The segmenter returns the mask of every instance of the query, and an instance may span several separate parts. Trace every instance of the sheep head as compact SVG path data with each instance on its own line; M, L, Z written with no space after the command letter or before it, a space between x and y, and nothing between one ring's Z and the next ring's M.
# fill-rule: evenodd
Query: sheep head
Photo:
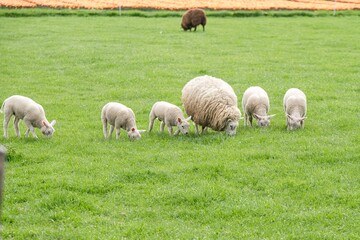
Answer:
M181 118L177 118L176 123L176 125L182 134L188 134L189 130L189 127L190 125L188 121L192 120L191 119L191 115L190 117L184 120L181 120Z
M42 123L41 131L43 135L45 135L47 137L51 137L55 131L56 130L52 127L56 124L56 120L54 120L50 123L48 123L48 121L43 120Z
M230 136L234 136L236 134L236 130L238 126L238 121L237 121L230 119L228 119L226 125L225 130L226 134Z
M253 114L254 118L256 118L257 122L257 125L260 127L268 127L270 124L270 119L274 116L276 115L274 114L275 115L266 116L262 116L257 114Z
M131 140L136 140L141 138L141 133L145 132L145 130L137 130L137 129L133 127L133 128L130 129L130 131L128 131L128 138Z
M292 130L300 128L303 124L303 121L307 118L305 117L295 117L288 114L286 115L287 117L287 126L288 124L287 128L288 130Z

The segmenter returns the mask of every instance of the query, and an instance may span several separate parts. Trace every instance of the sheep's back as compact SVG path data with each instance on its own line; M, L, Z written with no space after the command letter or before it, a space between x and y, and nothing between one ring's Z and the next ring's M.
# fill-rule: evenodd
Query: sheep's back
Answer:
M122 104L114 102L110 102L103 107L103 116L108 120L111 125L114 125L116 120L117 121L126 122L130 121L134 121L135 117L134 113L131 108L129 108L126 106Z
M201 9L190 9L183 14L182 19L182 23L186 24L184 25L188 25L191 24L193 28L194 27L201 24L205 25L206 23L206 17L205 12Z
M306 100L306 96L301 90L294 88L292 88L287 91L284 97L284 108L286 113L291 115L296 112L297 113L302 117L306 115L306 111L307 105Z
M8 98L4 101L5 103L4 109L6 112L9 111L14 113L18 118L22 119L26 116L31 120L34 118L40 117L44 118L45 114L43 107L30 98L18 95L15 95Z
M285 107L285 102L286 104L288 98L292 96L294 96L298 98L302 98L305 99L305 103L306 101L306 96L300 89L294 88L290 88L292 89L289 89L286 93L284 97L284 105Z
M260 105L264 105L267 111L269 110L270 106L270 104L268 96L266 92L266 91L259 87L249 87L244 93L242 100L242 106L244 111L248 113L252 113L256 107Z
M203 126L210 126L210 127L214 124L213 119L217 113L226 109L234 107L237 108L237 97L233 90L231 86L225 82L223 80L208 76L202 76L193 79L188 82L184 87L182 91L182 99L186 113L191 116L194 122Z

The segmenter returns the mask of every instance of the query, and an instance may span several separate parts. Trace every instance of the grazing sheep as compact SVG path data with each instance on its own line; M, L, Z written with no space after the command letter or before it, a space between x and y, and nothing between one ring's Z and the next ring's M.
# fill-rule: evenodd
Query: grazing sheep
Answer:
M154 120L157 118L161 121L160 130L163 133L165 124L168 128L169 134L172 135L173 131L172 127L177 125L178 129L174 135L178 135L180 131L184 134L188 134L190 124L187 122L192 118L190 117L186 119L185 119L183 114L180 108L170 103L162 101L158 102L156 102L153 106L149 116L149 132L153 129Z
M53 120L50 124L46 118L44 110L42 106L31 99L27 97L15 95L6 99L3 103L1 108L1 112L4 112L4 138L8 139L8 134L7 130L9 121L13 115L15 116L14 123L15 132L17 137L21 136L20 135L19 126L19 121L23 120L28 129L27 129L25 133L25 137L28 137L29 131L30 131L35 139L38 136L35 134L34 127L40 129L42 133L46 136L52 136L55 130L53 127L57 121Z
M183 14L182 18L181 27L182 27L184 31L190 30L190 32L193 27L195 32L196 30L198 25L202 25L203 29L204 32L205 30L206 21L207 21L205 12L201 9L190 9Z
M127 131L128 136L130 140L133 140L141 138L141 133L146 131L144 130L137 130L135 116L133 110L119 103L113 102L109 102L102 108L101 117L102 122L103 126L103 134L106 139L110 138L115 127L116 131L116 139L119 139L120 135L120 130L121 128ZM110 125L109 135L107 131L107 126L108 122Z
M184 87L182 91L182 100L186 113L191 117L195 124L197 134L199 133L198 129L198 125L202 125L202 134L206 128L209 127L216 131L224 131L229 135L235 135L239 120L241 116L241 113L237 106L237 97L231 86L224 81L220 79L209 76L200 76L189 81Z
M293 130L299 128L304 128L304 122L306 118L307 105L306 98L305 94L300 90L296 88L290 88L286 93L284 97L283 103L286 116L287 120L287 129L289 130Z
M244 125L247 126L249 121L252 127L252 120L254 117L257 121L259 127L267 127L270 123L270 118L276 115L267 115L270 108L269 98L266 92L260 87L256 86L257 87L249 87L245 92L242 99L242 103L244 114Z

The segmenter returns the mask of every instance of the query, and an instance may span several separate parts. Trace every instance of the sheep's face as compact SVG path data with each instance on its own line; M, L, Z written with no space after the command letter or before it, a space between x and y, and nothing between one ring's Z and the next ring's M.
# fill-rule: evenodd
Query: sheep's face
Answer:
M185 32L187 29L184 23L181 23L181 26Z
M287 115L287 127L288 125L287 129L289 130L293 130L301 128L303 124L303 122L305 119L305 117L299 118L293 117L289 115Z
M128 138L132 141L137 140L141 138L141 133L146 131L142 130L138 130L134 128L132 128L128 133Z
M181 23L181 26L185 32L186 31L189 29L187 25L185 23Z
M270 124L270 119L274 116L276 115L264 116L260 116L256 114L254 114L254 118L255 117L257 121L257 125L260 127L268 127Z
M265 117L263 118L257 119L257 125L260 127L268 127L270 124L270 118Z
M228 120L225 130L226 134L230 136L234 136L236 134L236 130L238 126L238 121L230 120Z
M47 121L43 121L42 124L41 131L43 135L47 137L51 137L55 131L56 130L52 127L55 125L56 121L54 120L49 124Z
M179 117L176 121L176 124L182 134L186 134L185 135L189 133L189 127L190 125L188 121L192 118L190 117L184 120L181 120Z

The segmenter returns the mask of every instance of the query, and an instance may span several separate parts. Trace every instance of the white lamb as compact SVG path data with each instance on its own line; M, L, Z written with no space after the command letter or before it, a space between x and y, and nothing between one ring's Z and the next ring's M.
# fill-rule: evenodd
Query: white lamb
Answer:
M306 118L307 104L306 97L304 93L300 90L296 88L290 88L286 93L284 97L283 103L287 121L287 129L289 130L293 130L299 128L304 128L304 122Z
M238 122L241 116L241 113L237 106L237 97L231 86L221 79L205 75L203 76L197 77L189 81L184 87L182 91L182 100L186 113L191 117L195 124L197 135L199 132L198 125L202 125L202 134L206 128L209 127L216 131L224 131L231 136L236 134L236 129L238 126Z
M166 125L168 129L170 135L172 135L173 131L172 127L177 125L178 129L174 135L178 135L179 133L180 132L184 134L188 134L190 124L187 122L192 118L190 117L186 119L185 120L183 113L179 107L170 103L162 101L158 102L156 102L153 106L149 116L149 132L152 130L154 122L156 118L160 121L161 121L160 130L162 133L164 130L164 126Z
M109 102L102 108L101 117L102 122L103 126L103 134L106 139L111 137L113 130L116 129L116 139L119 139L120 135L120 130L121 128L127 131L128 136L130 140L135 140L141 138L141 133L146 131L144 130L137 130L135 116L134 112L129 108L119 103L113 102ZM110 124L110 129L108 134L107 128L107 124Z
M269 98L265 90L260 87L257 86L253 87L249 87L245 92L242 99L242 105L244 113L244 125L247 126L249 121L252 127L252 120L254 117L257 121L258 126L263 127L267 127L270 123L270 119L276 114L268 116L267 114L270 108L270 103Z
M28 137L29 131L31 132L34 138L38 138L33 128L39 128L45 136L52 136L55 130L53 127L57 121L53 120L50 124L46 118L44 110L42 106L31 99L27 97L15 95L6 99L3 103L1 108L1 112L4 112L4 138L8 139L8 132L7 130L9 121L13 115L15 116L14 123L15 132L17 137L21 136L20 135L19 126L19 121L23 120L28 129L27 129L25 133L25 137Z

